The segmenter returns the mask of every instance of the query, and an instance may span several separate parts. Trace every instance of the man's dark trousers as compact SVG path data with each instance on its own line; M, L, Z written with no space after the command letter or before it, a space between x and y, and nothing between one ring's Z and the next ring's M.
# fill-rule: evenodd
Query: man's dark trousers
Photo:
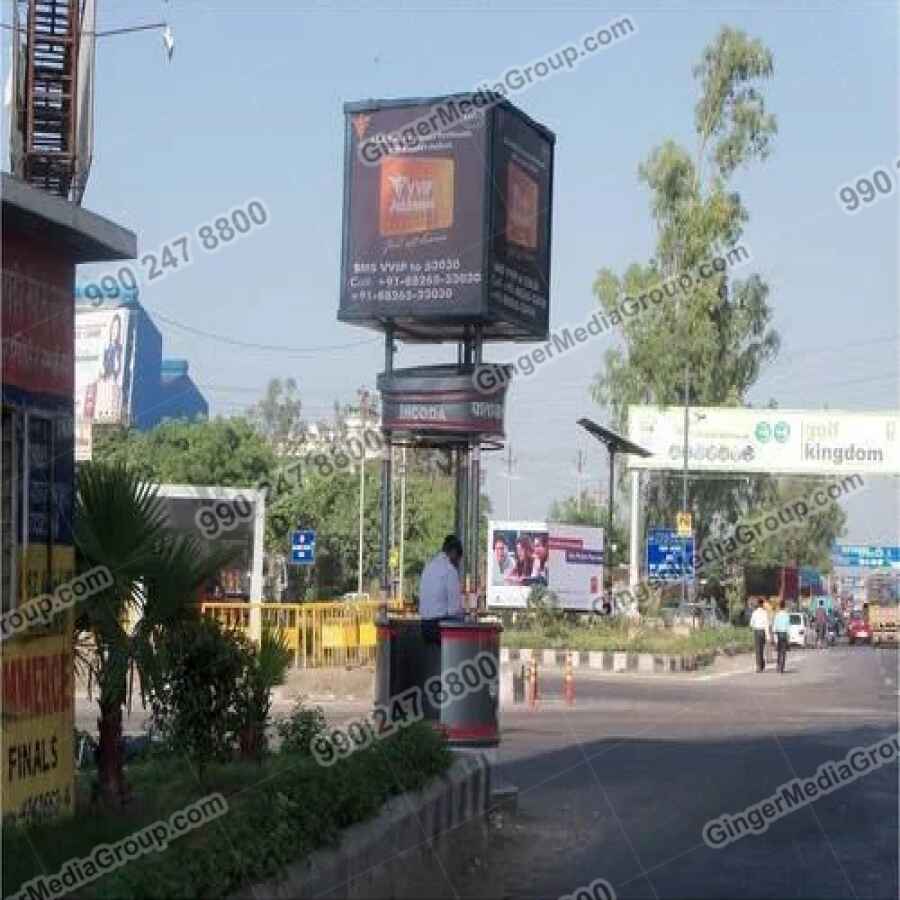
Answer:
M757 671L760 672L764 670L765 666L765 640L766 634L764 629L754 629L754 638L756 654Z
M786 655L788 647L788 635L784 632L776 632L777 658L777 671L784 674L786 659Z

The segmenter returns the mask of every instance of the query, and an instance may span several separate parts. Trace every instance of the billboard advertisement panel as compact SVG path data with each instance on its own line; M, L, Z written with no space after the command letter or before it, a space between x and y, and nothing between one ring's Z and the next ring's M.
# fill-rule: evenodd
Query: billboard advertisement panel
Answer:
M900 475L900 412L855 412L705 407L691 407L689 411L688 442L689 468L694 471L759 472L778 474L842 475L853 472L874 475ZM684 407L630 406L628 438L653 454L645 459L629 455L629 465L634 468L657 469L679 469L683 466L684 443Z
M546 336L549 316L550 212L554 136L508 103L495 104L487 93L479 93L432 99L377 101L346 104L345 165L342 262L339 320L381 328L391 321L398 337L412 340L459 339L466 325L481 323L484 338L539 339Z
M594 602L603 596L604 530L600 528L559 523L549 523L549 588L559 599L561 609L589 612L594 608Z
M491 608L524 609L533 586L545 586L557 595L561 609L590 611L595 599L602 595L603 577L604 529L564 524L527 521L498 521L489 523L487 606Z
M75 384L76 460L90 459L92 442L91 431L93 423L128 425L131 420L136 334L136 315L124 307L79 313L75 330Z
M542 132L534 129L520 117L501 106L495 112L493 135L493 167L490 234L492 252L489 282L491 308L503 311L504 316L521 323L523 329L541 335L547 332L549 320L549 288L553 145Z
M64 617L68 627L63 633L4 642L2 658L3 714L2 742L3 766L2 810L4 823L8 821L23 826L33 821L59 815L71 815L74 811L74 682L71 619Z
M536 585L548 585L549 571L549 539L547 523L523 521L498 521L489 523L487 606L497 608L525 609L531 588Z

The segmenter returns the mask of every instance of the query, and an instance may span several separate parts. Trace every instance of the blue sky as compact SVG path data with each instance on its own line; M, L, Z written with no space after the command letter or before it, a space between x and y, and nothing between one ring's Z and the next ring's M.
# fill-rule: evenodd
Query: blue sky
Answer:
M423 3L123 2L100 0L100 29L168 19L177 39L173 62L167 65L157 32L100 39L96 99L96 153L85 205L137 231L141 250L150 250L255 196L270 210L269 226L142 291L147 308L194 327L254 342L306 347L354 344L371 334L337 323L344 102L370 97L419 96L466 90L513 65L523 65L627 12L640 33L517 96L518 105L557 133L551 325L578 322L591 310L593 277L603 265L618 270L651 254L654 236L646 192L636 181L637 164L658 144L671 137L692 149L696 88L690 69L723 23L760 37L775 54L775 77L764 89L781 128L770 160L738 174L735 184L752 216L744 237L756 270L768 281L783 349L750 398L792 408L897 408L898 191L852 218L841 211L834 195L839 185L882 164L898 177L898 15L895 3L799 4L639 4L476 2L450 5ZM517 463L511 513L520 518L542 518L553 498L575 492L577 449L587 451L587 483L605 482L606 457L573 423L582 414L603 420L587 389L611 339L605 336L511 391L507 427ZM329 413L334 399L351 400L383 365L380 341L304 356L235 349L158 321L170 356L187 356L216 413L239 412L272 377L294 375L310 416ZM885 481L851 505L851 539L899 542L896 481ZM506 514L506 494L499 454L489 458L487 487L497 512ZM401 349L398 366L451 358L449 348ZM515 348L497 346L487 356L505 360Z

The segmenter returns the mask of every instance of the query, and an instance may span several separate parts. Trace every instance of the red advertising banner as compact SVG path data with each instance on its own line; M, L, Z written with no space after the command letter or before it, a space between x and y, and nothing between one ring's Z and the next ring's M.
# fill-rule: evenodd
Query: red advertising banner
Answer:
M2 271L2 380L5 387L13 387L32 394L71 397L74 391L74 302L71 286L33 277L13 268Z

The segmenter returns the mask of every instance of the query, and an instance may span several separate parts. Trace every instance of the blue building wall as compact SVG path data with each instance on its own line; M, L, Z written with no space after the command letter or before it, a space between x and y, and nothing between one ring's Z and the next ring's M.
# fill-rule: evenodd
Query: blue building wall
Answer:
M76 326L80 317L88 319L93 311L118 309L127 310L134 322L133 343L134 364L129 417L131 426L141 430L148 430L165 419L207 417L209 411L208 404L202 393L190 377L188 360L163 360L163 336L139 301L137 291L122 290L114 297L98 295L96 283L86 283L76 286Z

